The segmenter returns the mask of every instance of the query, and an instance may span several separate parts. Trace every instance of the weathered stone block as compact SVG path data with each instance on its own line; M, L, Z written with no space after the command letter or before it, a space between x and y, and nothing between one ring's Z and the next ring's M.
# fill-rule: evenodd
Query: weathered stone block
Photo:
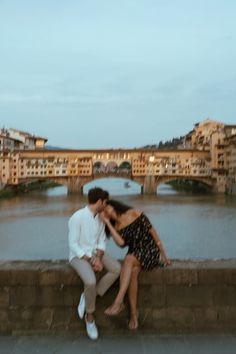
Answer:
M10 334L11 332L11 328L12 328L11 324L11 320L9 318L9 314L8 310L0 309L0 333L3 334Z
M144 328L149 330L152 328L153 330L153 325L155 321L153 315L155 310L152 309L152 307L146 306L145 308L139 307L138 314L139 312L139 328L143 330Z
M45 330L49 331L52 327L53 320L55 308L49 308L45 307L43 308L35 308L33 312L33 318L32 325L32 329Z
M38 283L38 271L34 269L16 269L18 268L15 269L10 271L10 284L13 285L21 285L19 286L27 285L31 286L39 284Z
M172 306L187 307L202 307L211 306L213 303L212 295L212 291L210 287L196 286L179 286L169 285L166 289L166 303L168 307Z
M8 321L8 312L9 311L2 309L0 311L0 323L3 323Z
M26 332L32 328L33 313L32 310L28 309L20 308L16 307L14 308L10 308L9 313L9 317L11 324L12 332L20 330L20 331L24 331Z
M39 272L39 286L47 286L60 285L61 283L61 275L59 270L57 269L44 269Z
M232 268L233 269L227 269L225 276L226 280L226 284L231 285L236 285L236 269Z
M177 284L180 285L189 285L189 286L198 284L198 274L197 269L180 269L166 268L163 273L163 282L167 285Z
M3 269L1 266L0 269L0 286L9 286L11 278L11 275L9 270L7 269Z
M139 307L144 307L148 304L154 308L159 307L164 307L166 302L166 292L165 287L160 286L156 285L143 285L139 287L138 302Z
M9 305L9 288L7 287L2 287L4 288L0 288L0 308L7 308Z
M171 322L176 325L178 325L182 327L183 328L193 327L194 325L194 319L195 321L194 313L192 308L180 307L168 307L166 310L166 318Z
M186 333L192 332L195 322L194 314L193 309L189 308L181 307L169 307L171 308L157 309L153 309L153 326L149 329L152 333L154 328L159 333L173 333L177 334Z
M78 285L76 286L82 285L82 281L80 279L78 275L75 271L70 265L66 265L61 271L61 273L60 282L65 285Z
M215 286L213 289L213 301L214 305L225 306L225 307L232 306L236 306L236 286L224 285L218 285L220 286Z
M223 269L199 269L198 272L199 285L204 285L227 284L227 270Z
M83 289L77 286L64 286L63 291L64 301L64 306L68 307L73 306L77 306L79 302L81 293L82 293Z
M10 305L13 306L17 306L28 307L33 306L36 304L36 300L38 295L38 293L35 286L14 286L10 288Z
M66 307L62 307L60 308L55 308L54 311L53 316L53 320L51 325L51 329L54 330L61 330L68 331L71 314L70 313Z
M37 288L36 300L35 304L38 306L44 307L48 307L63 306L63 289L62 287L52 286L45 286Z
M200 323L205 324L210 322L210 323L214 322L216 323L218 319L218 309L213 307L214 308L208 307L210 308L202 308L198 307L200 308L194 308L193 311L195 319L195 323Z
M165 271L163 268L158 268L160 269L157 269L150 271L141 272L139 276L139 284L152 284L154 279L155 279L155 284L161 286L163 282L163 275Z
M227 306L229 307L221 306L223 307L218 307L217 310L218 316L217 316L219 321L223 323L226 327L228 326L236 328L236 306Z
M68 331L83 332L85 331L85 325L84 320L81 320L78 316L76 309L77 308L68 308L68 314L69 318L68 325Z

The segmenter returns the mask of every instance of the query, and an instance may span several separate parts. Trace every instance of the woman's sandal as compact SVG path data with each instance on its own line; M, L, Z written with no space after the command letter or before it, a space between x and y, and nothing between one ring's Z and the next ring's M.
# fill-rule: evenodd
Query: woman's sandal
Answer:
M112 305L109 307L104 311L105 315L110 316L116 316L121 312L124 310L124 305L122 302L117 308L113 309L114 305Z

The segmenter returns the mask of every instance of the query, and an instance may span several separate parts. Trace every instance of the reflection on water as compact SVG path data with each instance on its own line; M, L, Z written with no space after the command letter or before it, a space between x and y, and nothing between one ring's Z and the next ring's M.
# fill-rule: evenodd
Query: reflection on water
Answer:
M67 258L68 254L67 231L67 222L73 212L86 204L88 188L99 186L108 190L111 196L119 199L144 211L148 216L161 237L167 253L170 258L178 258L182 259L193 258L197 259L214 258L235 258L236 240L236 198L223 195L194 195L176 192L167 185L162 185L158 190L156 196L140 196L140 186L130 181L130 188L126 188L123 179L101 179L86 185L84 189L85 196L72 195L68 197L66 187L59 187L40 192L36 191L31 194L0 201L0 259L56 259ZM118 258L122 258L125 251L118 248L110 239L108 245L108 251Z
M126 179L116 178L104 178L88 183L84 188L84 193L87 194L88 190L93 187L97 186L107 190L112 196L127 195L136 195L141 193L141 188L138 184L133 182L133 183ZM127 182L129 186L127 189Z

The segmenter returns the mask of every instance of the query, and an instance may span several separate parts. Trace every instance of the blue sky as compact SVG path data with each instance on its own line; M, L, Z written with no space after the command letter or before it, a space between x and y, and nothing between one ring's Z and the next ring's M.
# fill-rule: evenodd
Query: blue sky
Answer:
M236 1L232 0L81 0L51 0L29 1L0 0L0 126L14 127L47 137L50 145L79 148L136 147L151 144L187 133L196 122L209 118L236 125L236 20Z

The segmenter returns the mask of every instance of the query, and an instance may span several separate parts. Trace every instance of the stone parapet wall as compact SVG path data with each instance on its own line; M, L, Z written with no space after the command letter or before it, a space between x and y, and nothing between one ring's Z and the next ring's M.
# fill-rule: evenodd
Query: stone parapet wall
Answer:
M141 273L139 281L139 296L138 300L140 331L151 333L236 333L236 259L224 261L174 261L170 267ZM66 261L26 261L2 262L0 264L0 334L22 334L84 333L84 323L77 316L76 309L83 286L75 271L70 267ZM96 319L100 333L112 333L117 334L126 331L128 314L128 306L117 318L108 318L103 313L105 308L112 303L118 288L118 281L102 298L98 298L97 302Z

